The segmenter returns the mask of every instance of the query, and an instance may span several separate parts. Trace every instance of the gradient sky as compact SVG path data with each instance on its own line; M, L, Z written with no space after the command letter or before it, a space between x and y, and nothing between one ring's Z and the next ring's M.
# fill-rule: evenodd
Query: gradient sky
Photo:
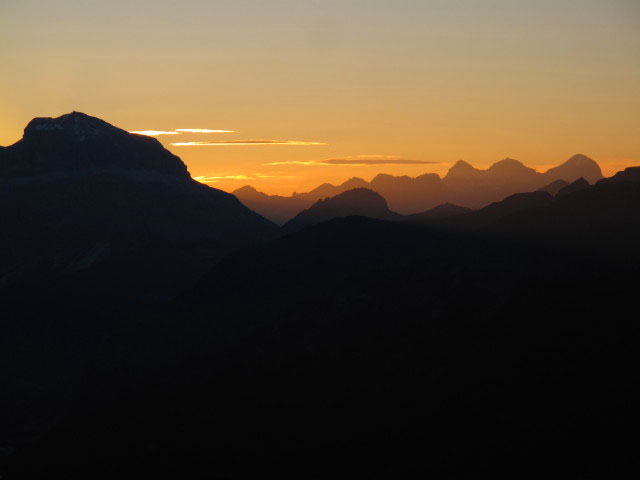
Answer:
M334 0L174 1L1 0L0 15L0 146L15 143L31 117L56 116L75 110L97 116L128 130L212 129L233 131L225 133L181 133L156 137L186 162L193 176L228 191L249 183L270 194L307 190L325 181L336 183L355 175L369 180L377 173L418 175L427 172L442 173L459 158L482 167L509 156L541 170L581 152L599 161L606 173L640 162L640 0ZM173 147L171 143L217 142L205 145Z

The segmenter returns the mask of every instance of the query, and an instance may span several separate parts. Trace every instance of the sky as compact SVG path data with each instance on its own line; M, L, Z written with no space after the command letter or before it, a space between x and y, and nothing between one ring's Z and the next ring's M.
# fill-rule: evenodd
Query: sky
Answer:
M174 132L155 137L186 163L193 177L229 192L248 183L267 193L286 194L308 190L324 182L339 183L355 175L369 180L378 173L414 176L431 171L442 175L459 158L482 168L509 156L541 171L582 152L600 163L606 175L640 162L640 1L636 0L235 0L127 1L53 0L0 0L0 146L15 143L31 118L81 111L130 131ZM176 132L180 129L224 130L215 132Z

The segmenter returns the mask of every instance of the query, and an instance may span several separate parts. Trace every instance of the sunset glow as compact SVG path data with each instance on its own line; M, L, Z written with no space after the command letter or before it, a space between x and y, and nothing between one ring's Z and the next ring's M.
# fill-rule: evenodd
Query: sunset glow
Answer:
M182 133L234 133L234 131L230 130L221 130L201 129L177 129L174 131Z
M180 133L176 131L166 131L148 130L144 130L142 131L130 131L129 133L137 134L141 135L150 136L171 135L176 135Z
M239 140L235 141L205 141L183 142L171 143L172 146L240 146L263 145L286 145L309 146L328 145L325 143L317 142L295 141L267 140Z
M193 176L206 176L213 171L245 177L256 171L283 170L296 179L245 180L260 190L275 194L308 191L323 183L340 183L353 176L444 174L460 158L481 169L509 156L541 172L580 151L599 162L607 175L640 161L638 114L640 110L640 3L629 0L538 1L410 0L403 2L358 0L248 2L187 0L183 8L162 0L149 9L147 2L94 2L21 0L0 5L0 60L7 75L0 75L0 145L10 145L21 138L23 126L35 116L57 116L74 109L105 119L128 130L155 137L184 161ZM233 191L241 180L220 178L215 187ZM365 161L367 151L377 154Z

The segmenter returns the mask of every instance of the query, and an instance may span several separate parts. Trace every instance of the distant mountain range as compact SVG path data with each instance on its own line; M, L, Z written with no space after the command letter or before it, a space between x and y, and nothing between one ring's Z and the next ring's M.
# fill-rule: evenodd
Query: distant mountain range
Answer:
M153 138L129 133L78 111L56 118L36 118L26 126L23 138L13 145L0 148L0 215L3 233L0 237L0 289L18 289L29 292L37 285L50 294L73 296L80 301L101 298L143 304L173 295L194 281L224 254L235 248L250 245L275 234L275 226L240 203L234 196L192 180L184 163Z
M480 208L492 202L499 201L512 194L537 190L559 180L570 183L582 177L591 184L603 177L597 162L579 153L558 166L541 173L527 167L517 160L509 159L499 161L486 170L477 169L462 160L453 165L445 177L441 178L436 174L425 174L414 178L406 176L377 175L370 183L360 178L353 178L340 185L323 184L309 192L303 193L296 193L288 197L267 195L250 186L246 186L232 192L248 207L278 224L282 224L320 199L331 197L355 188L368 188L382 195L387 201L391 210L403 214L413 214L425 211L445 203L450 203L470 208Z

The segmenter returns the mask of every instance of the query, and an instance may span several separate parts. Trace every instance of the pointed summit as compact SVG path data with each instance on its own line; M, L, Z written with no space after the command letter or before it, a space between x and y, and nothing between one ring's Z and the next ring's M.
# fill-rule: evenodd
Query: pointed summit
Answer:
M444 178L444 180L450 180L453 178L461 178L476 177L483 174L484 171L477 169L467 162L463 160L459 160L450 168L447 174Z

